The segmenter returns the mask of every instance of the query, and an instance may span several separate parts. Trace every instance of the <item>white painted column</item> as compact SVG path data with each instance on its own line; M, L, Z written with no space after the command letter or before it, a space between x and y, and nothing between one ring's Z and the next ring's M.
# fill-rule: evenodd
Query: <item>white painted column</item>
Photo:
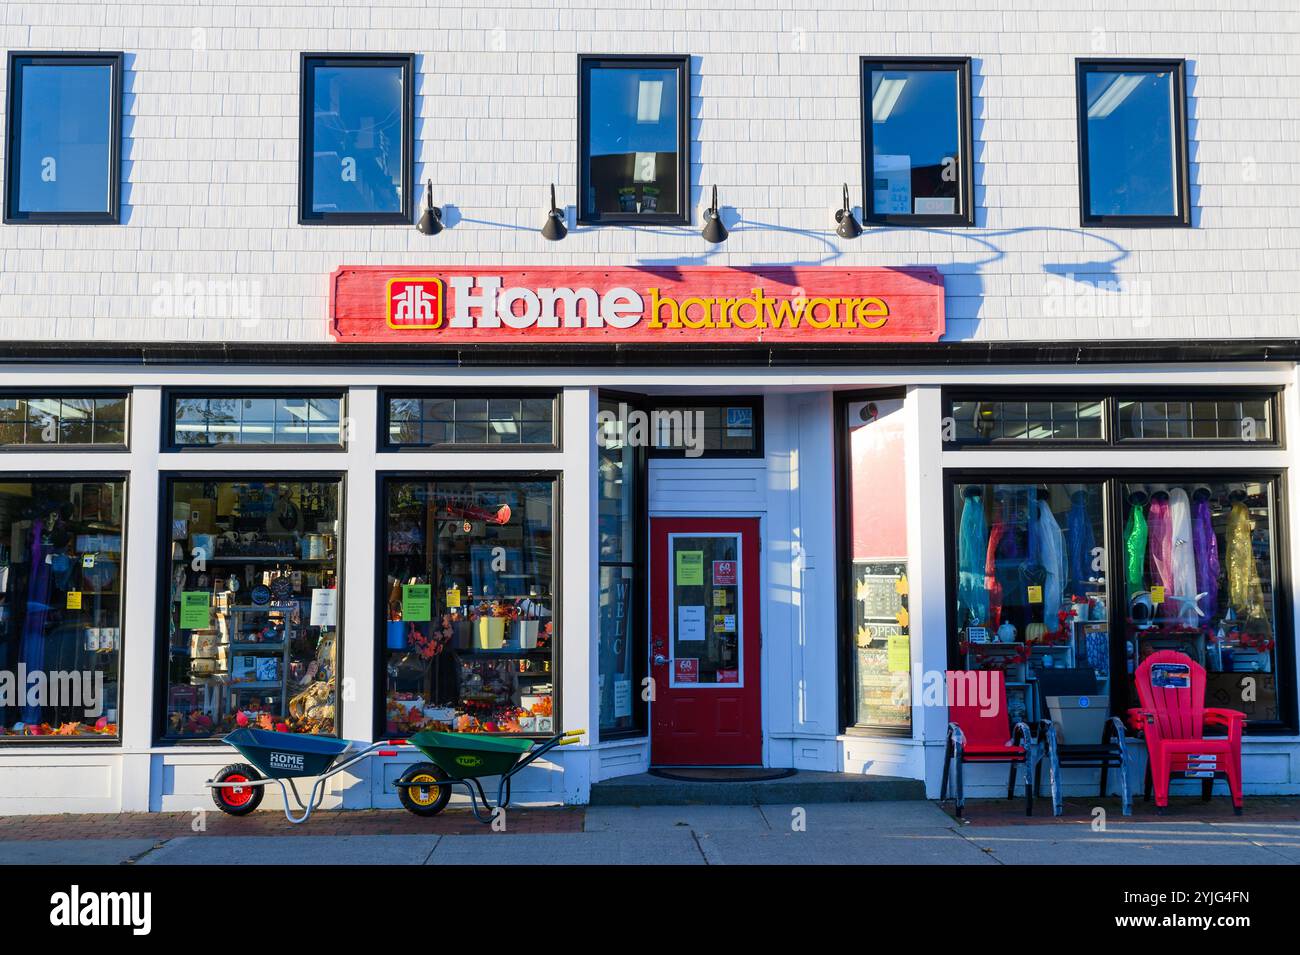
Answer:
M565 802L587 802L591 776L589 745L595 741L599 724L598 661L599 621L598 595L599 567L595 439L598 408L597 390L590 388L565 388L562 397L562 421L563 473L558 521L562 529L561 555L559 653L560 679L558 686L561 721L563 730L585 729L588 734L583 744L566 747L562 751Z
M159 450L162 425L162 395L159 387L137 387L130 398L130 472L127 483L121 659L119 724L122 734L121 811L147 811L151 809L152 747L154 733L157 642L167 637L159 632L157 613L159 588L168 586L160 578L158 521L160 502Z
M374 643L376 624L375 568L380 557L375 548L377 522L383 519L377 508L376 472L378 439L375 430L378 418L376 389L372 387L354 387L349 391L347 414L348 428L347 461L342 541L342 573L340 579L342 658L340 662L341 735L346 739L373 741L375 694L384 692L376 683Z
M914 696L913 703L913 738L923 743L928 796L937 796L947 718L946 706L928 706L914 693L924 674L943 673L948 667L947 598L944 519L940 388L936 386L909 386L905 408L908 443L905 467L906 476L909 565L909 605Z

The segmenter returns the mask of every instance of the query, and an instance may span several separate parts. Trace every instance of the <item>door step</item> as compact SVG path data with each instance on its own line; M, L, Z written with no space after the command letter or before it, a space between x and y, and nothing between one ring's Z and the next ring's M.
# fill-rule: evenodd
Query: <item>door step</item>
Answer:
M757 781L686 781L667 779L646 773L613 778L592 784L589 804L612 806L684 805L795 805L821 803L915 800L925 800L925 786L922 780L885 776L871 776L843 773L800 771L793 775L777 779Z

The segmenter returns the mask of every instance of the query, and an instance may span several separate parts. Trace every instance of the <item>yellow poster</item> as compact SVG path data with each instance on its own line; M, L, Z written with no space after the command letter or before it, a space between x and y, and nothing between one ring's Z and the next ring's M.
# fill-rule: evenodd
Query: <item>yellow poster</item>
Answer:
M704 551L697 550L693 551L676 551L676 569L675 582L677 586L703 586L703 577Z
M910 668L910 637L906 635L896 635L888 637L887 656L887 666L890 672L908 672Z
M78 591L68 591L66 597L66 609L71 610L78 610L82 609L82 593Z

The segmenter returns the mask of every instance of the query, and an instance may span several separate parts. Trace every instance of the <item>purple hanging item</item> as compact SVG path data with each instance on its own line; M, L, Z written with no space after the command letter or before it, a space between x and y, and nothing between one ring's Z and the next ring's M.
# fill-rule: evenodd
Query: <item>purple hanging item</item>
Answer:
M1152 587L1162 586L1168 596L1174 594L1173 555L1173 529L1168 497L1153 496L1149 504L1147 516L1148 532L1148 564L1150 571L1150 583ZM1169 611L1162 609L1158 612L1162 616L1170 615Z
M1199 603L1205 615L1203 619L1207 624L1217 616L1217 600L1221 570L1216 536L1213 529L1209 498L1199 496L1192 501L1192 534L1194 558L1196 569L1197 591L1207 594Z
M29 552L31 570L29 577L26 612L23 625L19 661L25 665L28 676L45 668L45 631L49 608L51 567L45 558L43 543L44 522L38 519L33 522ZM42 708L38 706L23 706L22 718L25 723L40 723L42 719ZM26 687L18 687L25 700Z

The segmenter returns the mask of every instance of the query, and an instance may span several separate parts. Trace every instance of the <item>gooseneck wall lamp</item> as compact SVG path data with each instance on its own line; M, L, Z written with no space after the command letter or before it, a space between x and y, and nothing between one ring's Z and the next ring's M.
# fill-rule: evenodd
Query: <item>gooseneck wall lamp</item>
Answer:
M850 202L848 185L844 183L842 207L835 214L835 219L838 224L836 231L841 238L852 239L859 237L864 230L854 216Z
M712 197L710 207L704 211L705 224L700 234L708 243L717 244L724 242L728 237L729 233L720 220L716 184L712 188Z
M541 231L542 236L549 241L558 241L564 239L567 234L567 228L564 221L564 213L556 206L555 187L552 182L550 189L551 206L547 215L547 219Z
M443 230L442 215L442 209L433 205L432 188L431 180L428 180L426 187L425 209L417 223L417 230L423 235L437 235Z

